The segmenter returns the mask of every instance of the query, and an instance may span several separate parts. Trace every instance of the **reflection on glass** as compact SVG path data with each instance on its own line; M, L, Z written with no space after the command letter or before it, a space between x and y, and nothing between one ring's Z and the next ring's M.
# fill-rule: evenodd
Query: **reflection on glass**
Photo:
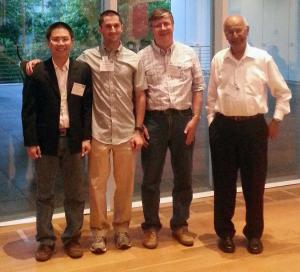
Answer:
M210 1L204 0L199 1L171 0L155 1L151 0L131 1L126 1L118 0L118 10L121 14L124 21L124 27L123 44L136 52L150 44L152 38L148 25L148 17L155 8L166 8L171 10L174 16L175 26L175 40L188 44L194 48L200 59L204 74L208 80L208 76L210 63ZM209 181L209 156L206 117L204 115L198 127L194 152L193 183L194 192L202 192L211 190L211 185ZM169 153L165 162L164 172L162 177L161 192L161 197L172 195L173 181L173 175L170 162ZM138 157L136 173L136 181L134 199L139 201L140 197L140 184L142 180L143 173L141 168L140 157ZM194 20L201 13L206 13L204 24L196 24Z
M268 182L272 182L299 179L299 148L298 141L300 130L298 110L300 70L300 42L298 35L300 29L299 20L300 5L299 1L294 0L290 1L248 0L230 0L228 3L228 14L240 14L246 17L250 26L249 40L252 45L266 50L272 55L279 69L282 73L290 88L293 96L291 102L291 113L287 115L281 125L280 134L276 140L269 142L269 155ZM274 100L270 98L270 106L268 118L272 118L272 114L274 109ZM288 18L286 21L279 18Z

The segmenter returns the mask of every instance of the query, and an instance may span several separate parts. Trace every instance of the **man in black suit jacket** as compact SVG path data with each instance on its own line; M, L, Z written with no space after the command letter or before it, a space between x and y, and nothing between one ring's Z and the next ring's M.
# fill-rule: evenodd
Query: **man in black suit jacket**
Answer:
M37 211L37 239L40 243L35 255L37 261L46 261L54 254L55 238L51 221L54 209L54 192L56 176L60 170L63 176L65 197L64 204L67 225L62 235L62 239L66 253L73 258L80 258L83 254L79 241L83 221L84 199L84 179L83 158L90 150L92 103L91 74L89 66L83 63L71 60L69 56L73 43L73 31L66 23L56 22L49 27L46 34L48 44L52 57L46 61L38 64L33 74L24 84L23 93L22 121L23 125L24 143L27 148L28 156L36 162L37 191L36 207Z

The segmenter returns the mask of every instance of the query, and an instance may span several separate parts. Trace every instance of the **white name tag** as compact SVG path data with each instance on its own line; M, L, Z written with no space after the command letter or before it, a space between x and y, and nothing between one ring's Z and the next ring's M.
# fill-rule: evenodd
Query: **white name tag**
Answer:
M178 78L179 77L181 77L181 68L178 66L174 66L176 65L169 64L168 67L168 72L170 76Z
M72 89L71 94L79 96L83 96L84 92L86 86L82 84L74 82Z
M114 62L109 60L107 56L103 56L102 59L101 61L100 59L100 71L105 72L113 72L114 70Z

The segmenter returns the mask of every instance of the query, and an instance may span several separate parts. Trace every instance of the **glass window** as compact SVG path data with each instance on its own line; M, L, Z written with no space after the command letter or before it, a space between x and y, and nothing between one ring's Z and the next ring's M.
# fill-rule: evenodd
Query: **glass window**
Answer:
M33 0L12 0L8 1L0 1L0 140L2 148L0 155L0 222L26 217L35 216L35 176L33 162L27 159L27 155L23 143L21 120L22 86L22 77L19 66L19 59L46 58L48 54L48 49L44 39L46 27L52 22L59 20L69 23L75 31L76 44L73 53L75 57L84 49L97 45L101 40L98 30L98 16L100 11L105 8L113 8L116 3L124 21L124 27L123 44L136 52L149 44L151 40L147 19L152 10L157 7L170 8L174 16L175 26L174 39L192 46L198 55L207 81L210 67L212 39L211 18L212 1L206 0L162 0L158 1L148 0L133 1L125 0L111 1L89 0L87 6L86 1L74 0L41 1ZM296 180L299 176L298 160L300 156L300 149L297 143L300 127L298 119L298 97L300 73L300 48L299 30L300 6L299 1L293 0L282 1L278 0L230 0L221 2L225 7L228 14L238 13L246 16L250 26L249 42L255 46L266 49L273 57L292 90L293 96L291 103L291 114L287 116L281 126L281 137L269 143L269 161L268 182L278 182L286 180ZM198 127L194 153L193 185L195 193L212 191L207 122L203 108L203 116ZM173 176L168 153L162 179L161 196L171 196ZM142 172L140 160L138 155L134 200L140 200L140 184L142 180ZM63 187L58 179L56 198L56 212L63 211ZM275 105L271 103L270 113Z
M153 0L130 1L118 0L118 11L122 14L122 18L125 18L124 25L124 34L123 41L125 45L135 51L137 51L150 44L152 38L148 26L148 17L154 8L163 7L171 10L173 14L175 25L174 36L175 40L182 42L194 48L198 55L206 78L208 78L210 62L210 13L210 1L206 0L175 0L151 1ZM194 192L205 192L211 190L211 184L209 180L209 162L208 135L206 119L204 114L197 130L197 139L195 144L194 155L193 182ZM161 187L161 197L172 195L173 177L169 153L166 158ZM134 195L134 200L140 200L140 184L142 180L142 170L139 156L138 158L136 173L136 183Z
M98 17L103 5L102 0L89 0L87 9L86 1L72 0L43 1L31 0L12 0L8 1L0 1L0 140L1 144L0 161L0 222L33 216L35 215L35 176L33 162L27 158L26 150L23 145L23 140L21 118L22 92L22 77L20 71L18 53L21 59L39 58L44 59L49 56L47 44L45 42L45 33L47 26L56 21L63 21L69 23L74 30L76 43L73 52L74 56L78 55L83 49L97 45L100 39L98 31ZM63 186L58 179L56 191L56 212L62 211L63 201Z
M11 1L1 1L0 24L0 84L0 115L0 130L3 149L1 153L0 170L0 200L2 204L0 208L0 221L11 220L35 215L35 176L33 162L28 159L23 143L21 120L20 115L22 96L22 79L18 64L17 47L18 45L20 58L26 59L39 58L44 59L49 56L47 46L44 40L45 31L50 22L60 20L68 23L74 28L76 45L73 51L74 56L78 55L83 49L94 46L99 43L100 39L98 32L98 16L103 7L114 8L112 1L90 0L88 9L83 1L76 0L70 1L63 0L55 1L13 0ZM136 51L151 43L151 34L148 30L147 16L155 7L163 7L171 9L174 14L175 22L175 39L193 47L198 54L204 70L207 76L209 70L210 48L210 1L206 0L200 1L151 1L118 1L118 8L124 20L124 28L123 43L128 47ZM206 122L204 117L199 127L195 151L195 160L193 176L195 192L211 190L209 182L209 158ZM168 156L163 177L162 196L171 196L172 182L173 177ZM142 180L141 161L137 161L137 167L134 200L140 200L139 184ZM63 195L61 182L57 181L56 212L62 211ZM7 83L17 83L21 84L8 85Z
M291 101L291 112L284 120L281 126L279 138L269 142L269 157L268 182L273 182L298 179L299 175L299 168L298 164L299 154L299 148L297 141L299 134L298 104L300 71L300 64L299 60L300 56L299 23L300 5L299 1L293 0L282 1L278 0L230 0L228 3L228 14L240 14L246 17L250 26L249 43L257 47L267 50L273 57L279 69L286 80L292 92L293 97ZM274 100L270 98L270 112L268 117L271 119L274 107Z

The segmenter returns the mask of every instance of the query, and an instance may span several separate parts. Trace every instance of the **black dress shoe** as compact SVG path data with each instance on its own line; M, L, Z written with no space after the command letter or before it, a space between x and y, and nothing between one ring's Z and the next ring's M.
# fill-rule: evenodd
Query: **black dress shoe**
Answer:
M248 240L248 242L247 249L249 253L254 254L258 254L262 253L263 249L263 245L260 239L258 238L252 238Z
M235 245L231 237L226 237L224 238L220 238L218 245L219 249L226 253L233 253L235 250Z

